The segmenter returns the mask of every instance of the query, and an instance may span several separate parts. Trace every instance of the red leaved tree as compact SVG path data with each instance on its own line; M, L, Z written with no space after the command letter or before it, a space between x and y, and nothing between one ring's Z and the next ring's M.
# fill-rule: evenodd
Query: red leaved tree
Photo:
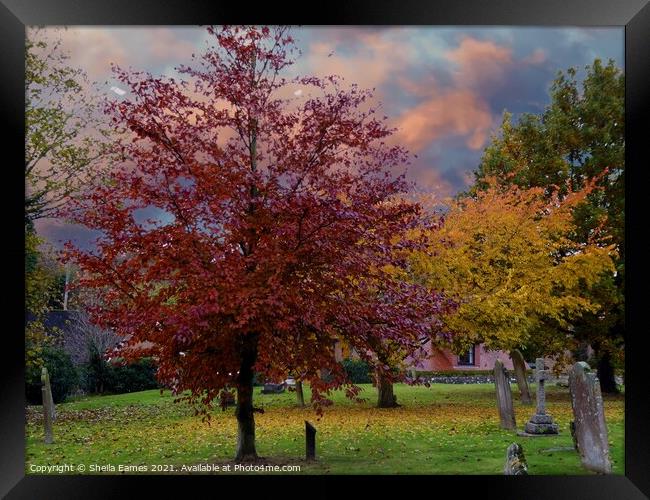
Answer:
M116 69L116 74L130 90L130 97L107 106L116 123L128 126L134 135L123 144L125 163L114 167L108 184L98 185L68 206L67 218L102 233L91 251L68 245L68 253L86 273L79 285L101 290L103 305L92 310L95 320L129 339L126 346L141 345L141 350L124 350L125 356L154 355L158 361L158 378L202 409L230 388L236 389L238 430L236 460L256 459L253 395L254 372L276 380L291 371L310 382L317 409L331 389L345 387L350 398L358 393L334 358L334 341L341 337L359 353L369 353L376 342L391 342L408 352L419 347L422 336L435 334L433 318L443 301L425 288L396 279L395 267L404 267L396 247L415 244L398 237L420 222L419 207L400 198L407 188L404 177L389 174L407 161L407 151L384 142L393 133L369 106L370 93L353 85L344 91L337 77L284 79L281 74L290 63L294 43L286 28L227 27L208 29L215 42L192 66L178 68L188 79L182 82ZM291 91L298 84L306 96L295 100Z

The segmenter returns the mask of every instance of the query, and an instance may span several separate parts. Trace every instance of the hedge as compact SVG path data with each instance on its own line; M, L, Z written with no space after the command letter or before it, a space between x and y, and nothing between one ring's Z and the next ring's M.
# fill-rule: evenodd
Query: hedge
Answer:
M48 370L54 403L57 404L65 401L68 395L72 393L79 384L79 374L74 365L69 355L60 347L47 346L43 350L42 358L45 366ZM26 370L25 387L26 395L26 399L29 404L36 405L42 404L42 388L41 377L42 367L31 367Z

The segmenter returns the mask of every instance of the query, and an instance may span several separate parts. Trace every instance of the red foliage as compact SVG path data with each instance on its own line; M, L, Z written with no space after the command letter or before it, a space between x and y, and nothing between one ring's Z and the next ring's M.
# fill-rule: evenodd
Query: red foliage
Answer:
M127 125L134 135L122 145L127 162L114 168L110 183L97 186L68 207L66 218L102 233L93 251L68 246L69 255L86 273L80 285L101 290L104 304L93 311L95 320L129 338L128 346L149 341L147 351L125 352L125 356L155 355L159 361L159 378L177 391L190 390L192 401L209 404L223 388L237 387L243 348L256 347L255 371L270 379L283 379L290 369L311 383L315 402L322 403L327 390L347 383L342 368L334 361L334 339L343 337L357 352L366 353L374 342L390 340L411 353L425 336L435 334L435 316L445 304L440 297L415 284L400 282L383 265L404 266L393 249L415 244L406 240L390 241L419 223L420 207L401 198L408 188L403 177L389 173L407 162L407 151L384 141L393 133L369 106L370 93L353 86L343 90L338 77L283 79L279 73L291 63L292 41L285 28L209 28L217 43L189 67L179 68L189 79L183 82L115 69L117 76L130 90L131 98L111 103L107 110L118 124ZM309 90L303 99L284 99L292 84ZM140 220L142 210L162 214L156 219ZM330 378L320 378L320 369L331 370Z

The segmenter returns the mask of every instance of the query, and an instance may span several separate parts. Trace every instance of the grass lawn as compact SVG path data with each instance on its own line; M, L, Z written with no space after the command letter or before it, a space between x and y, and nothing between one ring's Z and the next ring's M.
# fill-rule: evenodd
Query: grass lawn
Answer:
M256 406L264 408L265 413L256 415L257 451L272 464L300 465L302 474L502 474L507 445L518 441L523 447L531 474L572 475L592 473L581 467L577 451L562 449L572 446L569 425L572 415L568 388L549 386L547 392L547 409L561 429L558 436L528 438L500 429L493 384L452 385L434 383L430 388L397 384L394 389L401 407L393 409L375 409L376 391L370 384L361 385L366 402L358 403L346 399L342 392L333 393L334 405L328 407L320 421L312 409L297 407L293 391L278 395L260 395L261 388L255 388ZM152 465L173 466L178 473L182 465L213 464L232 464L236 441L236 422L233 408L213 411L211 423L204 422L183 403L174 403L170 393L154 390L121 395L89 397L57 406L57 419L54 425L54 444L44 445L41 407L28 407L26 430L26 474L33 474L36 466L82 464L91 475L91 465L147 465L149 473L162 473L166 471L152 472ZM605 397L605 409L614 474L624 474L624 397ZM312 422L317 429L317 462L305 462L304 420ZM518 428L522 428L534 411L534 406L519 405L515 384L513 392ZM309 400L309 390L306 386L304 399Z

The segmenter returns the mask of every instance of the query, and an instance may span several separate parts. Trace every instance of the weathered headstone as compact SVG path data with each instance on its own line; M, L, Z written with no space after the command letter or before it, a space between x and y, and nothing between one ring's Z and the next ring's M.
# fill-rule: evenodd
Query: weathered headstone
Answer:
M537 386L537 403L536 412L527 423L525 427L525 434L534 435L551 435L558 434L558 426L553 421L551 415L547 414L545 408L545 382L549 377L549 371L545 369L543 358L537 358L535 367Z
M227 407L237 406L236 405L236 400L235 396L232 392L228 391L223 391L220 396L221 398L221 405L224 412Z
M578 362L572 368L569 375L569 385L571 396L575 430L575 438L583 466L588 469L605 474L611 473L612 469L609 454L608 432L605 421L602 396L598 379L586 362Z
M285 384L283 383L281 384L265 383L263 388L261 392L263 394L276 394L281 393L285 391Z
M42 367L42 372L41 378L42 386L42 397L44 421L44 442L50 445L53 441L53 430L52 426L54 413L54 406L50 382L49 375L46 367Z
M526 374L526 367L524 358L520 351L516 349L510 352L510 357L513 363L515 376L520 393L520 399L522 404L528 405L532 403L532 401L529 390Z
M316 460L316 444L315 439L316 429L307 421L305 421L306 443L306 460Z
M500 424L503 429L516 429L515 417L509 378L506 370L502 362L498 358L495 362L494 371L494 375L498 409L500 418Z
M305 406L304 397L304 393L303 389L302 382L301 380L297 380L295 385L295 389L297 397L297 401L299 406Z
M528 475L527 467L527 463L523 452L523 448L517 443L513 443L507 448L506 457L506 461L504 469L504 475Z

